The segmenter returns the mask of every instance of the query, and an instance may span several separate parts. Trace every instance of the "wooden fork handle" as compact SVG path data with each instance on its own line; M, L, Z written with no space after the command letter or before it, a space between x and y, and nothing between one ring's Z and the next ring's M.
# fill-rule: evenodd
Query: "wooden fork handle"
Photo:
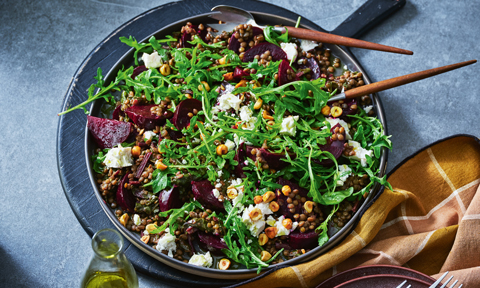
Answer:
M288 35L296 38L317 41L323 43L327 43L359 48L389 52L409 55L413 55L412 51L384 45L366 41L356 39L332 34L301 28L296 28L287 26L283 28L282 33L285 33L285 28L288 29Z
M470 60L463 62L449 65L418 72L374 83L362 86L352 89L348 90L344 92L346 99L354 98L360 96L366 95L386 90L395 87L403 85L427 78L453 70L469 65L473 64L477 62L477 60Z

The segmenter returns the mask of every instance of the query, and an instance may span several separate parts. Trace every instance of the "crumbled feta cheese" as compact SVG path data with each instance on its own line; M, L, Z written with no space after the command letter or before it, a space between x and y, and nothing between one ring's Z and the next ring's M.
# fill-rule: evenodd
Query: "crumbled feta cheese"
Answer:
M285 118L282 121L281 127L280 134L290 135L291 136L295 136L296 132L296 128L295 121L298 121L299 117L299 116L289 116Z
M133 219L134 224L138 226L139 225L141 224L141 219L139 215L138 214L134 214Z
M223 174L223 171L222 170L218 170L217 173L220 178Z
M186 165L188 162L186 159L183 159L182 162L182 164Z
M240 103L243 101L238 97L230 93L225 93L227 94L224 94L218 98L219 103L215 108L219 109L224 111L233 108L237 112L240 108Z
M269 207L269 203L262 202L262 203L257 204L256 203L255 208L259 208L261 211L263 215L268 215L273 214L273 212Z
M133 164L133 158L131 152L131 147L122 147L119 143L118 147L115 147L109 150L103 162L106 166L108 168L120 168L130 166L134 165Z
M252 110L247 106L242 106L240 109L240 119L244 122L245 127L241 127L247 130L253 130L255 124L257 120L257 118L252 116L253 114Z
M271 216L270 215L267 219L266 223L270 226L275 227L277 228L277 232L276 236L281 236L288 235L298 226L298 222L296 222L292 223L292 228L290 229L285 228L282 223L285 218L284 216L280 216L277 221Z
M349 133L350 132L348 127L348 123L341 119L337 118L327 118L326 120L330 123L331 127L335 126L336 124L340 124L345 130L345 135L347 140L351 140L352 139Z
M347 165L343 164L344 165L339 165L338 170L339 168L339 178L337 181L337 185L339 186L343 186L345 181L346 181L350 174L351 174L352 170Z
M169 257L173 257L173 252L175 252L177 247L175 241L176 237L175 236L170 234L170 232L169 228L166 228L164 234L158 241L156 248L159 252L164 250L168 251L168 255Z
M150 54L144 53L143 52L142 59L146 67L147 68L151 69L152 68L156 68L160 67L163 63L163 62L157 51L154 51L154 52Z
M303 51L307 52L314 49L314 48L318 46L318 43L314 41L301 39L300 41L301 43L300 47Z
M242 217L242 221L247 227L250 231L253 236L258 237L260 233L264 230L265 226L265 221L263 218L259 220L255 221L252 221L249 214L255 208L253 205L249 205L251 206L245 208L243 211Z
M373 108L373 105L368 106L364 107L364 111L368 114Z
M253 240L249 239L247 240L247 244L249 244L253 243Z
M245 160L244 163L244 165L248 166L249 164L248 160Z
M281 43L280 45L282 49L287 55L288 60L292 60L292 58L294 62L298 54L297 47L297 45L293 43Z
M190 259L188 263L194 265L204 267L208 267L212 266L213 262L213 260L210 254L210 252L205 253L207 254L194 254Z
M237 195L232 201L232 203L233 207L237 206L238 203L241 202L242 198L243 200L244 193L241 191L239 191Z
M235 143L232 141L228 139L227 139L225 143L225 144L227 147L229 151L235 150Z
M220 196L220 193L218 189L213 189L212 191L214 196L217 198Z
M193 144L197 144L201 142L201 139L197 138L194 138L192 141Z
M267 218L266 223L270 226L275 226L276 221L275 218L274 219L271 215Z
M221 188L222 186L222 184L221 183L217 183L215 186L215 188ZM219 180L218 178L217 180Z
M365 167L367 166L367 162L366 155L372 157L373 153L373 151L372 150L368 150L361 147L360 143L352 140L349 140L348 143L349 146L353 146L353 150L355 153L356 154L352 156L348 156L347 158L356 160L360 161L362 166Z
M240 143L240 137L236 134L233 135L234 143L238 146Z
M150 140L154 137L158 135L152 131L145 131L143 135L145 140Z

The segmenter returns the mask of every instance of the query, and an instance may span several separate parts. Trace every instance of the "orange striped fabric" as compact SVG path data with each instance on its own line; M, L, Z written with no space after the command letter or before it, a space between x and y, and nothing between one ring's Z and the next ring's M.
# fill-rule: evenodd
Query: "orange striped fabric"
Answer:
M240 287L314 287L334 274L359 266L377 264L387 264L408 267L437 278L447 270L466 287L480 287L480 142L478 138L466 136L458 136L435 144L410 158L391 174L388 180L394 188L393 191L386 189L376 202L368 209L353 232L338 246L316 259L306 263L276 271L256 281L247 284Z

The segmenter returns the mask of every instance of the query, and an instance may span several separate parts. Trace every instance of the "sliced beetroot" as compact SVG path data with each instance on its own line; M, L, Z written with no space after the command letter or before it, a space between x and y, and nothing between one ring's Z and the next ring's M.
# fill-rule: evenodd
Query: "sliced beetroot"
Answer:
M206 208L218 211L225 211L224 207L222 202L221 202L214 196L213 191L215 188L210 182L209 180L205 180L201 181L191 181L192 187L192 191L195 198L198 201Z
M189 43L188 42L188 41L192 41L194 35L198 35L203 41L207 42L206 39L207 31L206 29L200 30L199 30L197 25L191 25L190 28L194 29L196 33L194 34L188 33L185 30L181 37L181 39L182 47L186 48L190 48L194 46L193 45Z
M279 86L298 80L298 79L295 74L295 77L291 76L293 71L287 60L283 59L279 66L278 75L278 84Z
M343 119L344 120L350 119L351 118L347 116L349 115L353 115L357 113L358 111L358 103L356 98L352 98L354 99L345 100L345 104L347 105L347 108L342 108L342 114L339 118ZM355 105L356 109L352 109L352 106Z
M344 149L344 145L346 140L345 133L343 133L343 140L338 140L338 139L334 141L331 137L327 138L327 144L323 145L319 145L319 148L323 151L327 151L329 152L337 159L341 156ZM325 159L321 161L314 159L313 162L323 166L330 166L334 164L332 160L330 159ZM332 127L330 131L333 135L334 133L334 129L338 127L338 128L343 127L338 123Z
M159 115L151 113L151 108L157 106L156 104L152 104L148 105L134 105L128 108L125 112L130 119L138 126L145 129L149 130L153 130L157 126L161 126L165 123L165 119L171 118L174 114L170 111L165 111L163 115L157 116Z
M247 176L244 174L243 167L245 167L248 165L245 165L246 155L247 152L245 143L241 143L238 148L237 151L236 155L234 156L234 160L238 162L238 164L234 169L236 177L237 176L241 178L245 178Z
M256 161L256 155L252 155L251 150L255 149L260 152L260 156L266 161L269 166L269 168L273 169L278 170L285 167L287 165L289 165L284 161L282 161L282 159L286 159L286 157L284 153L275 153L271 152L264 148L258 148L250 146L246 146L246 156L255 161ZM291 160L295 159L295 155L290 155Z
M288 186L290 187L292 191L297 189L299 192L298 194L302 197L307 197L308 199L307 193L308 195L308 190L299 186L298 184L291 181L285 179L281 177L279 177L277 181L277 183L283 186L287 185Z
M121 110L121 106L123 105L118 105L114 110L112 114L112 119L115 120L119 120L119 116L123 116L122 117L126 114Z
M169 134L171 140L177 141L185 136L183 134L181 131L172 130L168 130L168 134Z
M135 67L133 72L131 76L132 79L135 79L136 77L137 76L143 72L148 70L145 65L143 65Z
M246 71L239 66L237 66L234 71L233 74L233 78L237 79L235 80L240 80L245 77L250 75L250 72L248 71Z
M241 46L241 44L235 36L236 32L234 33L233 33L231 37L228 45L228 49L233 51L238 54ZM261 28L257 27L252 27L251 33L248 38L244 41L248 43L254 39L254 35L255 36L262 34L263 34L263 30ZM247 45L246 50L244 51L246 51L251 48Z
M298 231L293 231L289 236L289 243L288 241L289 247L290 245L292 249L312 249L318 246L318 234L313 231L302 233Z
M279 250L283 248L285 250L292 250L292 247L289 245L285 243L277 242L275 243L275 247L278 251Z
M107 148L111 148L121 143L125 142L129 135L131 131L132 124L128 122L107 119L91 116L87 116L88 128L96 143L98 147L102 149Z
M245 52L244 56L242 60L244 62L249 62L253 61L256 55L261 55L267 51L269 51L273 61L279 61L277 60L287 59L287 54L278 46L274 44L266 42L262 42L253 47L246 52Z
M321 77L321 72L320 67L315 57L308 58L304 57L303 57L299 59L297 63L299 62L302 63L297 65L298 70L303 71L301 70L310 69L311 80L313 80L317 79Z
M140 178L152 154L152 152L149 152L145 154L140 165L138 166L135 178Z
M128 181L128 173L126 173L121 180L118 186L116 194L116 199L117 203L122 209L132 213L134 213L136 199L132 192L124 187L126 182Z
M172 124L179 130L181 130L189 125L191 117L188 116L189 113L193 113L194 108L198 111L202 111L202 102L198 100L194 99L187 99L182 101L177 105L177 106L174 114L172 120Z
M277 189L276 191L277 203L279 204L279 208L278 213L288 218L292 218L296 213L301 214L303 210L302 203L298 203L295 207L295 211L293 214L287 206L288 204L287 199L288 197L284 195L281 191L281 189ZM302 197L306 197L308 201L312 199L307 196L308 192L306 189L302 188L297 184L281 177L279 177L276 183L282 185L282 187L286 185L290 187L292 191L297 189L299 191L298 195Z
M182 203L180 197L180 191L179 186L175 185L169 190L164 190L160 193L159 198L159 205L160 211L164 212L169 210L171 209L178 208L182 207Z
M202 243L206 244L209 249L210 251L211 249L209 248L220 249L227 249L228 247L221 239L219 236L209 234L199 231L198 234L199 239Z

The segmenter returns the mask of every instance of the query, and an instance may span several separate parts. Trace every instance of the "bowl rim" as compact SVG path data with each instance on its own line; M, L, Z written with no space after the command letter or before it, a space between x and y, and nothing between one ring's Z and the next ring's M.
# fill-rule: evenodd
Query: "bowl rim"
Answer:
M358 220L369 207L369 203L382 191L380 183L375 183L357 211L345 226L333 235L325 245L313 249L305 254L281 263L273 264L265 268L257 275L257 268L229 270L222 270L196 266L171 258L141 241L137 233L128 230L122 225L118 221L112 210L104 201L98 189L92 168L91 161L92 142L87 123L85 125L84 145L85 149L85 159L89 178L97 199L107 216L121 234L144 253L169 266L182 271L204 277L220 279L246 279L254 277L264 273L276 267L298 264L311 260L323 254L331 249L347 236L355 226ZM172 23L157 30L138 42L140 43L147 42L152 35L160 34L169 29L195 19L207 17L213 13L209 12L188 17ZM347 57L349 61L355 64L355 68L363 74L366 84L372 83L355 57L340 46L336 45L324 44L328 47L334 47L343 53L342 57ZM377 113L377 117L382 123L384 127L384 133L387 134L386 120L382 106L377 94L371 94L372 104ZM119 67L124 60L133 55L134 48L131 48L116 62L104 77L106 79L116 76ZM263 12L250 11L256 18L267 17L271 17L283 23L287 22L295 22L295 20L285 17ZM380 159L379 176L383 177L386 172L388 150L383 147ZM103 103L104 99L100 99L93 102L89 110L89 115ZM301 24L302 28L317 30L308 25Z

